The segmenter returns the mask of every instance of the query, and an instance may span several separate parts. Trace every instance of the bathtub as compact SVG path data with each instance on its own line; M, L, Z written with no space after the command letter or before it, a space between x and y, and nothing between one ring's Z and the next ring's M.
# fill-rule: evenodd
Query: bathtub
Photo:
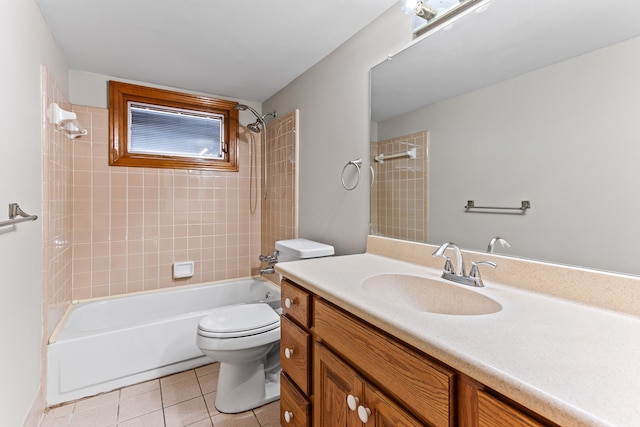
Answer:
M273 284L260 278L246 278L135 294L125 296L83 301L73 305L70 312L58 327L47 347L47 402L48 406L92 395L189 369L212 362L195 345L198 321L216 307L239 303L266 302L276 309L280 307L280 290Z

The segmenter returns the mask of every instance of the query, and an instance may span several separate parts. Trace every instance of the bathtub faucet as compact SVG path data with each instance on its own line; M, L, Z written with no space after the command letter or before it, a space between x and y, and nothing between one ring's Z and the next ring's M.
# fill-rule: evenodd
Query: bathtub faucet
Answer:
M267 274L274 274L275 272L275 271L274 267L268 267L266 268L262 268L260 271L260 275Z
M267 274L271 274L275 273L274 266L278 261L279 250L275 250L273 254L261 255L259 256L259 260L268 264L268 268L262 268L260 271L260 275Z

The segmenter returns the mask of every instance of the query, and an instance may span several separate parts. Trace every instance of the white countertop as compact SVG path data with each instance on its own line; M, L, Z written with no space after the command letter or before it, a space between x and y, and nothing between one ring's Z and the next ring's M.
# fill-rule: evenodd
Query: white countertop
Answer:
M276 271L311 291L506 396L560 425L582 425L640 426L640 317L622 314L507 286L484 280L484 289L458 285L491 298L502 305L502 310L492 314L467 316L429 313L400 307L378 295L371 295L362 288L362 282L368 277L380 274L402 274L438 278L442 271L373 254L365 254L331 257L277 264Z

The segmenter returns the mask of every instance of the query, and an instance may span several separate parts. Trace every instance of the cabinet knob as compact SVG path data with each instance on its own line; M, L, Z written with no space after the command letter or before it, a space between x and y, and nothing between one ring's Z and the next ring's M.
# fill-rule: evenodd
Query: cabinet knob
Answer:
M290 348L285 348L284 352L287 359L291 359L294 353L294 350Z
M286 297L284 301L284 304L286 308L291 308L292 305L294 305L294 300L290 298Z
M293 413L289 411L285 411L284 414L284 418L287 423L291 423L292 420L294 415Z
M361 406L358 407L358 416L360 420L364 423L367 423L370 415L371 415L371 410L361 405Z
M371 409L365 407L361 405L359 406L358 407L358 418L364 423L365 423L370 420L369 419L369 415L371 415Z
M350 410L352 411L356 411L357 408L359 403L359 399L356 397L350 394L347 397L347 404Z

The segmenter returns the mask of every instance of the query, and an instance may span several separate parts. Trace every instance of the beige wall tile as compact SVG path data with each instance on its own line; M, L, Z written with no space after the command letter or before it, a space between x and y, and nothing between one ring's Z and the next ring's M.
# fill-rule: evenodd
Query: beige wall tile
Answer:
M259 242L260 210L250 214L248 202L242 199L248 192L248 180L243 180L240 173L230 173L194 170L168 170L164 169L109 167L107 156L108 124L108 110L76 106L81 121L90 131L90 135L77 139L72 159L74 180L72 200L77 211L72 224L74 235L74 247L78 262L78 287L84 295L93 295L85 288L99 285L101 294L108 288L110 294L195 283L217 277L231 278L250 275L258 266L255 242ZM171 278L173 261L193 259L196 263L198 270L192 279L176 281ZM253 230L248 238L243 239L243 248L232 251L213 251L218 243L234 242L239 246L237 235L242 231ZM248 156L240 157L240 168L248 177ZM104 244L100 253L86 252L87 245ZM80 259L97 257L90 265ZM240 252L244 263L249 265L240 265ZM238 220L243 213L244 223ZM215 275L215 268L223 269ZM214 254L219 263L214 263Z
M276 240L297 238L297 202L295 198L296 190L296 140L297 118L295 112L283 116L272 122L267 128L268 166L267 164L268 197L266 201L261 198L262 210L263 211L261 233L261 254L270 254L274 252ZM239 230L251 230L251 224L242 221L239 225ZM262 196L262 186L258 191L258 195ZM271 280L278 281L273 276Z
M428 132L424 131L372 144L371 162L375 171L375 179L371 194L371 212L372 234L414 241L427 241L427 190L428 165L427 150ZM416 159L402 158L385 161L381 164L373 160L377 154L394 154L406 151L412 148L416 148Z

